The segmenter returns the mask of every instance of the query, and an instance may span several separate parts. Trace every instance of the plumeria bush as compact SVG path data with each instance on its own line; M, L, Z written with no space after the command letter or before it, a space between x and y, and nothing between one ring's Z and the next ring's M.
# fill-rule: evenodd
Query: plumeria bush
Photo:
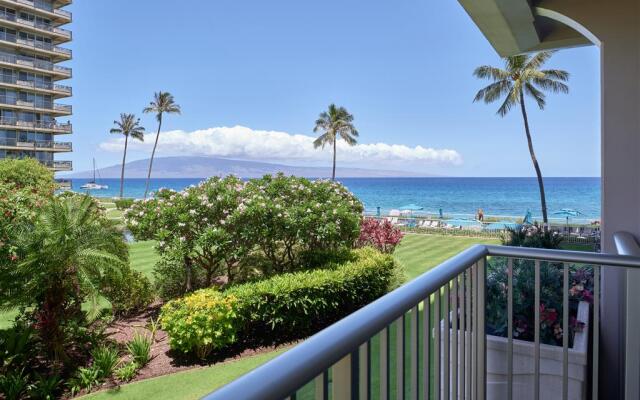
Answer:
M357 242L358 247L372 246L385 253L392 253L405 235L396 227L387 220L380 220L372 218L366 218L362 220L360 228L360 235Z
M545 230L537 224L531 225L523 225L517 228L508 228L502 239L502 243L507 246L540 248L553 249L559 249L562 242L563 238L558 232L554 232L549 230Z
M359 233L359 223L363 205L339 183L327 181L312 181L303 178L289 177L280 174L244 182L235 177L213 178L179 192L166 189L160 190L153 199L135 202L125 213L125 220L128 227L137 239L153 239L158 241L158 249L163 257L160 267L174 266L184 271L171 276L184 277L183 292L214 285L241 281L257 277L268 277L274 274L299 270L327 262L351 248ZM175 284L165 285L175 288Z

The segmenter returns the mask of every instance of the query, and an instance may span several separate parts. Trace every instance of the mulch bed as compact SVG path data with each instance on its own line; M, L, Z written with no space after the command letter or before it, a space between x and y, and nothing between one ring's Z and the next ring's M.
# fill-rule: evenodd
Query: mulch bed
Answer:
M196 368L235 360L246 357L273 351L280 348L290 346L292 342L273 345L269 346L249 347L240 344L225 351L214 355L208 360L204 361L171 351L169 345L169 338L166 332L158 328L151 349L151 361L140 370L138 374L131 382L137 381ZM114 321L106 330L109 339L123 346L132 339L136 332L150 334L149 325L152 319L157 320L162 303L154 303L145 311L137 315ZM106 386L117 386L117 382L112 382Z

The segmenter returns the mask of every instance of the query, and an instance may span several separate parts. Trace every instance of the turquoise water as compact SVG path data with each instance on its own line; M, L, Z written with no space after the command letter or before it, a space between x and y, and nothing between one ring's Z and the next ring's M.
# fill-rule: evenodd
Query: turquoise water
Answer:
M486 216L496 215L503 216L523 217L528 209L539 219L541 214L538 186L535 178L346 178L340 180L364 203L368 213L375 213L380 206L382 213L413 203L425 208L422 213L437 214L441 208L444 214L464 220L473 219L477 209L482 208ZM578 221L599 219L600 214L600 178L546 178L545 184L549 214L554 219L553 212L565 208L576 209L585 215L572 220ZM151 183L152 190L164 187L180 190L190 185L198 183L201 179L153 179ZM143 197L145 179L126 179L125 184L125 196L139 198ZM119 191L119 179L103 179L100 183L109 185L109 190L93 191L93 195L109 197L117 196ZM79 187L88 180L76 178L73 182L73 190L82 191ZM556 217L559 222L564 217Z

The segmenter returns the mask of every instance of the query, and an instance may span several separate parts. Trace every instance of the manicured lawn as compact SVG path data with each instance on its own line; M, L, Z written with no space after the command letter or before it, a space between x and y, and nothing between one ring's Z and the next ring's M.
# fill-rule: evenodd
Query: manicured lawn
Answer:
M235 361L217 364L210 367L196 369L188 371L142 381L122 386L119 390L104 391L86 396L84 399L99 400L107 400L112 399L123 400L146 399L164 400L175 399L199 399L204 395L233 380L260 365L268 361L286 350L282 349L272 352L245 358Z
M413 279L467 248L476 244L498 244L501 242L497 239L430 235L414 234L407 234L397 248L394 255L397 261L403 265L408 280Z

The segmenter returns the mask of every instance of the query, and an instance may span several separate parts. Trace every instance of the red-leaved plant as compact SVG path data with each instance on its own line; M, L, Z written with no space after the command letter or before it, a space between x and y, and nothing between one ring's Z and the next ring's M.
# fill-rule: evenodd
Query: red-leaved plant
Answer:
M361 223L360 230L360 235L355 246L359 247L372 246L385 253L392 253L403 237L403 233L399 229L395 227L387 220L379 220L372 218L364 218Z

